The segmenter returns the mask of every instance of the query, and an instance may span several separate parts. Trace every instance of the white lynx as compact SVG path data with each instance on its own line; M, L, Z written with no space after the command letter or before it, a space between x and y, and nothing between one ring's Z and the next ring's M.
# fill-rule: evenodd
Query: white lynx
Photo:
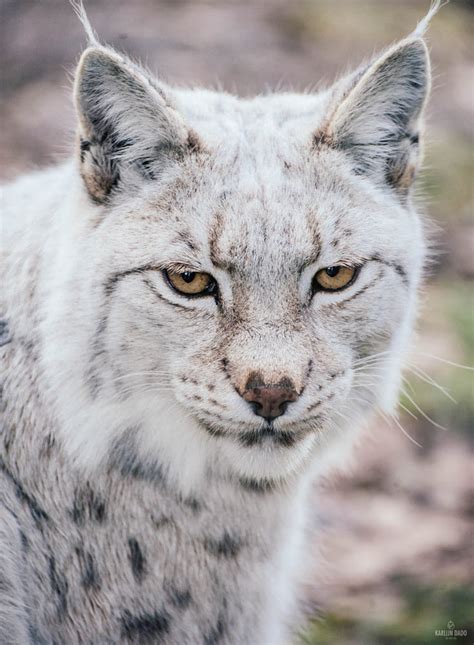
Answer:
M410 193L420 162L422 119L430 82L429 58L422 34L436 4L415 33L321 94L276 93L245 100L222 92L175 89L155 79L125 57L95 42L82 54L75 81L78 132L76 157L62 166L21 178L5 189L2 226L2 415L0 471L0 641L19 643L137 643L266 645L287 644L300 624L298 585L304 560L307 491L316 474L348 450L361 424L379 407L390 412L397 399L402 358L412 329L425 250L423 230Z

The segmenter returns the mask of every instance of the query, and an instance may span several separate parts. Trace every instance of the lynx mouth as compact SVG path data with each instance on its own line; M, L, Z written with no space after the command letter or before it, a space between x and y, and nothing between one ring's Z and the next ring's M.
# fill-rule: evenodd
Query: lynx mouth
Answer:
M223 428L217 427L206 422L201 419L200 423L207 433L213 437L232 440L245 448L251 448L259 446L275 446L287 448L293 447L306 437L309 433L314 431L314 428L300 427L304 424L294 424L294 427L290 429L284 429L276 427L272 422L263 424L258 428L237 432L230 432Z

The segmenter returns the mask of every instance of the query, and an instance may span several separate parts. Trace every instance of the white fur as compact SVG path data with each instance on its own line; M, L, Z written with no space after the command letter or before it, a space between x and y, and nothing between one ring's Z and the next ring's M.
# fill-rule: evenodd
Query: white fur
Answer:
M75 3L91 44L79 64L75 92L82 152L66 165L21 178L6 188L2 228L4 291L2 306L13 332L6 379L11 385L7 426L21 425L9 466L21 481L30 482L29 466L48 427L61 447L58 476L40 469L31 489L46 505L53 482L62 481L69 492L88 481L105 481L117 496L116 534L154 511L149 485L106 478L122 441L142 470L159 468L173 494L161 503L181 515L180 499L194 496L208 500L213 512L207 528L239 528L249 544L272 553L251 566L249 590L263 600L251 642L267 645L286 642L288 625L295 625L297 580L305 541L306 501L312 479L344 458L362 426L378 407L391 414L396 405L403 361L416 315L417 296L425 255L424 233L410 196L410 186L420 158L417 142L429 87L429 62L421 36L440 2L436 2L413 36L390 48L371 65L318 95L277 94L245 99L206 90L177 90L164 85L123 57L99 45L80 3ZM269 385L289 378L300 396L271 427L283 442L261 435L266 425L241 396L251 372L259 372ZM171 268L213 274L219 285L219 304L210 297L190 300L171 290L160 270ZM315 274L335 264L361 267L357 279L346 290L311 294ZM220 581L243 606L236 633L245 634L257 608L243 598L244 579L223 567ZM241 482L268 485L277 491L273 500L245 498ZM60 634L74 639L76 620L86 630L95 628L83 609ZM210 569L189 551L183 563L197 579ZM154 552L164 568L177 544L169 541ZM19 361L25 339L32 340L38 360ZM190 524L186 536L200 544L202 526ZM388 114L395 98L401 107L401 119L395 123ZM208 626L209 602L193 630ZM67 554L67 529L53 537ZM134 590L129 583L110 592L112 599ZM109 615L103 629L117 629ZM143 607L153 597L142 594Z

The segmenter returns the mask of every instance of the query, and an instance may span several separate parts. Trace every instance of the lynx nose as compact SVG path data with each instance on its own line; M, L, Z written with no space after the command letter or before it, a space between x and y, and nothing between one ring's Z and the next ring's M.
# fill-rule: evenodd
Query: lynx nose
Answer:
M266 384L259 374L254 374L249 377L242 395L245 400L250 403L256 415L263 417L269 422L284 414L289 403L297 400L298 394L291 380L285 377L276 384Z

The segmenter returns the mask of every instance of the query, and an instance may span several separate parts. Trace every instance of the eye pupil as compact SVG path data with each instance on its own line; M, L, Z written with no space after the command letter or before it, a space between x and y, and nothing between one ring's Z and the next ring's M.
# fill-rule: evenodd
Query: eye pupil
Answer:
M333 266L325 269L326 274L330 277L334 277L339 273L340 269L341 268L337 266Z
M182 279L187 283L191 283L195 278L196 274L193 272L183 272L181 275Z

